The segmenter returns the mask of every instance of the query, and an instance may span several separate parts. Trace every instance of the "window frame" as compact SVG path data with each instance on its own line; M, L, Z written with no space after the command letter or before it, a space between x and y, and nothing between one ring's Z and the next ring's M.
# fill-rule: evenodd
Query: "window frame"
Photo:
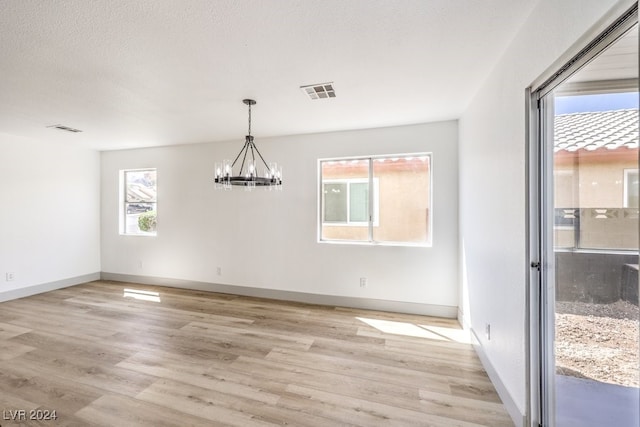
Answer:
M324 198L321 196L321 219L322 225L333 226L358 226L367 227L370 221L350 221L350 190L351 192L350 184L365 183L369 184L369 178L344 178L342 179L331 179L321 182L321 191L324 191L324 184L346 184L347 190L347 222L336 222L324 221ZM379 222L378 218L379 214L379 178L373 178L373 191L369 191L369 205L373 204L373 227L379 226ZM370 213L371 215L371 209L369 209Z
M140 203L141 204L154 204L154 209L157 217L158 207L157 174L158 172L157 168L146 167L148 168L140 168L124 169L119 171L119 222L119 234L122 236L147 237L157 237L157 230L147 232L141 230L135 233L127 231L127 209L130 204ZM127 200L127 174L134 172L149 172L147 171L156 173L156 194L155 201L151 202L131 202Z
M629 195L630 188L629 190L630 176L633 174L637 175L640 180L640 169L634 168L624 168L623 171L624 178L623 179L623 208L631 208L629 205L630 193Z
M317 160L317 243L345 245L388 246L427 248L433 247L433 213L434 209L433 176L433 152L418 152L383 154L373 155L321 158ZM379 178L374 177L374 172L373 168L374 162L378 159L408 158L409 157L428 157L429 179L428 185L429 199L427 227L428 232L426 242L379 241L373 240L373 228L379 226ZM322 163L332 161L351 161L353 160L367 160L369 165L368 169L369 173L369 178L353 178L356 180L360 179L364 181L373 182L374 191L370 191L369 214L373 221L364 222L362 226L369 227L368 240L334 240L321 238L323 225L334 226L359 226L358 223L353 224L324 222L323 217L324 202L323 195ZM344 179L330 179L326 181L350 181L349 177Z

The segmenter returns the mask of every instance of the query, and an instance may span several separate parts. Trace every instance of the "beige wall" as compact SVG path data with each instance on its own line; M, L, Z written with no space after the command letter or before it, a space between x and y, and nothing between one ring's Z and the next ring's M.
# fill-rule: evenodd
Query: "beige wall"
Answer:
M580 248L615 249L638 249L638 209L624 209L624 169L638 169L638 149L621 148L613 151L602 149L590 152L582 150L572 153L562 151L555 154L555 192L554 196L556 208L581 208L580 227ZM566 227L555 227L555 246L560 247L574 247L575 243L574 229Z
M581 150L571 153L562 150L554 156L556 185L555 192L555 206L559 208L567 207L596 208L608 207L613 208L622 208L624 197L624 169L638 169L638 149L621 148L613 151L602 149L590 152Z
M414 171L398 170L393 169L382 171L378 174L379 180L379 226L374 227L373 234L375 241L425 242L428 238L429 228L429 205L430 196L428 167L424 167L424 173L415 173Z

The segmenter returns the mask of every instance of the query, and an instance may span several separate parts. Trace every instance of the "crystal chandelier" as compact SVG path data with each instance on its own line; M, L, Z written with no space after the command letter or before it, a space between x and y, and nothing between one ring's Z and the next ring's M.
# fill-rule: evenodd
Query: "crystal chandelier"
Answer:
M225 160L221 163L215 163L215 178L214 180L216 189L231 189L231 185L238 186L244 186L247 190L251 190L257 186L266 186L281 189L282 181L282 169L275 162L268 165L254 143L254 138L251 134L251 106L256 104L256 101L251 99L244 99L242 102L248 106L248 135L246 135L244 145L232 163L230 160ZM234 167L241 158L241 163L237 174L234 173ZM258 169L264 167L263 174L259 173ZM261 163L257 163L256 158L257 154Z

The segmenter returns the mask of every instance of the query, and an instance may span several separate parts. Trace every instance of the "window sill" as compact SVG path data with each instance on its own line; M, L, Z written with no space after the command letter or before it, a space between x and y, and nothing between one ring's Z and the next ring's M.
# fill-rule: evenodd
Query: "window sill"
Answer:
M397 247L420 248L430 248L433 246L432 243L415 243L393 242L380 242L362 241L358 241L324 240L321 239L316 242L320 244L337 245L367 246L372 247Z

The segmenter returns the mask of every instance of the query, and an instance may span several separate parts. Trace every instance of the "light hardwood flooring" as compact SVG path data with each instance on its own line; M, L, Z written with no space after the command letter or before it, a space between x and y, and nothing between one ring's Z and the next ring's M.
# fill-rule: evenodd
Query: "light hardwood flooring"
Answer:
M312 305L169 288L99 281L0 304L0 425L85 426L286 426L513 426L470 344L455 341L457 336L464 336L455 320ZM56 410L57 420L29 421L29 410ZM159 295L132 293L139 298L125 297L124 289L151 291ZM7 420L18 410L26 410L26 421Z

